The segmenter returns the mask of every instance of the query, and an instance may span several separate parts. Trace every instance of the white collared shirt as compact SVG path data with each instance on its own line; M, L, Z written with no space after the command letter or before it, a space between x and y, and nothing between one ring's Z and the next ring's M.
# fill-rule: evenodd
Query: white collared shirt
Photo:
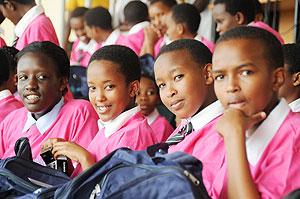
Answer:
M206 107L198 113L191 118L187 119L186 120L191 122L194 130L197 131L204 127L207 124L219 116L223 113L224 109L220 102L221 101L215 101L215 102Z
M290 107L293 112L300 112L300 98L297 99L290 103L289 104Z
M112 120L105 122L104 122L100 119L98 120L98 124L99 130L103 128L105 128L104 131L105 137L107 138L111 136L114 133L126 122L134 115L140 111L140 109L137 105L137 107L135 107L122 113Z
M153 113L150 113L147 117L146 115L147 122L150 126L156 119L159 115L159 111L158 113L157 109L153 109L155 110L151 112Z
M32 115L32 113L28 112L27 116L27 120L22 131L22 133L25 133L27 131L35 124L40 133L43 134L48 130L55 121L60 111L60 110L64 104L64 98L62 97L60 101L54 106L52 110L41 117L37 120L34 119Z
M44 9L41 5L37 5L33 7L21 18L21 20L16 24L15 29L15 33L17 37L21 37L21 36L32 21L40 15L44 13Z
M138 23L131 27L131 28L128 33L129 34L134 34L138 32L142 29L148 26L149 24L150 26L150 22L146 21L145 21Z
M11 90L6 89L1 91L0 92L0 100L4 99L12 95L13 94L9 91Z
M90 53L91 55L96 51L98 44L95 40L91 39L87 44L81 41L81 39L78 43L78 45L77 45L75 50L77 51L82 50L82 51Z
M114 45L119 37L120 35L120 31L119 29L115 29L102 44L102 48L104 46L110 45Z
M282 98L278 105L274 108L264 121L254 130L252 134L247 137L246 141L246 145L247 155L249 163L253 166L255 166L260 159L261 156L266 148L268 144L272 139L291 110L288 105L286 101Z

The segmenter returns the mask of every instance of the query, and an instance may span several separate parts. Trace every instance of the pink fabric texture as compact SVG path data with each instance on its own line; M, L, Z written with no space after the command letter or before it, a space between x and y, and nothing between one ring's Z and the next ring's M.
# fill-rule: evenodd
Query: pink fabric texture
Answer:
M11 112L24 106L23 105L23 104L12 95L0 100L0 124L6 116Z
M165 142L170 135L171 135L174 130L174 129L170 124L167 119L166 119L162 116L158 116L150 126L151 127L158 142Z

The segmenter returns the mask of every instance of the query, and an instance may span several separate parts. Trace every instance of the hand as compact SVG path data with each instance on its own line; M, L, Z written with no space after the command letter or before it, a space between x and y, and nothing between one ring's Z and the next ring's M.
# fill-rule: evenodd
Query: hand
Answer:
M237 137L244 139L246 130L252 128L252 127L266 118L266 113L264 112L260 112L249 116L245 115L242 111L238 109L228 108L221 117L216 126L216 128L221 135L223 136L225 140L235 138L239 138Z
M161 36L162 38L162 35L159 30L152 25L150 25L144 28L145 41L149 43L155 44L159 39Z
M42 151L49 148L52 148L54 143L59 142L64 142L65 140L61 138L49 138L49 139L45 141L42 145L41 151L42 149Z

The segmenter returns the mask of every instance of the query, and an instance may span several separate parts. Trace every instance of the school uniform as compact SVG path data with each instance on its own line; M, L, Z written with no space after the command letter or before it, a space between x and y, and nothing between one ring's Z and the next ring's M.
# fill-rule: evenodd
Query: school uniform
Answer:
M197 151L197 146L200 139L205 136L206 131L202 130L207 128L206 127L206 126L210 126L212 121L213 121L222 114L224 110L220 102L221 101L216 101L208 106L192 117L188 119L184 119L181 123L175 130L170 137L173 137L186 123L191 122L193 127L193 132L188 135L179 143L175 145L171 145L168 151L169 153L177 151L181 151L197 157L198 149Z
M15 29L15 33L18 39L17 38L16 46L15 46L18 50L22 50L24 47L33 42L38 41L50 41L55 44L59 46L59 41L58 41L56 33L51 21L50 20L44 13L44 9L41 5L37 5L33 7L21 18L21 19L16 25Z
M300 112L300 98L297 99L290 103L289 104L290 107L293 112Z
M161 116L157 110L156 108L152 113L147 116L146 117L148 123L152 129L153 131L157 141L160 142L165 142L170 135L171 135L174 130L173 128L165 117Z
M107 155L118 148L125 147L129 148L133 150L142 150L153 144L157 143L155 136L151 128L144 117L140 112L140 108L136 107L122 113L114 119L110 121L106 122L101 121L101 119L98 120L98 126L99 130L87 149L94 156L96 161L99 161ZM72 175L73 177L79 174L82 170L80 165L78 165Z
M127 35L122 34L118 40L117 44L126 46L130 48L138 55L140 54L142 46L143 46L144 38L144 28L151 24L147 21L143 21L145 22L141 22L133 26L129 31Z
M256 21L258 22L252 22L247 25L250 26L260 28L265 30L271 33L279 40L282 45L285 44L284 40L280 34L275 30L267 24L261 21Z
M275 107L264 121L251 134L249 130L246 133L246 148L249 165L254 182L262 198L281 198L294 189L300 187L300 175L299 171L300 153L299 149L300 145L300 115L296 113L291 112L289 107L285 100L281 100L279 104ZM208 192L212 198L227 198L227 164L224 141L220 134L215 129L215 125L220 118L217 118L208 126L204 129L205 135L198 144L197 152L195 156L203 162L203 169L202 174L204 183Z
M93 53L97 50L98 46L96 41L94 40L90 40L87 44L83 42L78 38L73 44L71 53L70 58L70 65L79 65L85 67L87 67L90 59Z
M212 54L214 50L214 43L208 40L207 39L200 35L196 35L196 37L194 39L199 41L205 45L207 48L208 46L208 48L211 52Z
M0 48L4 47L5 45L6 47L6 43L5 41L1 36L0 38Z
M22 107L23 107L23 105L20 101L15 98L9 90L2 90L4 91L0 91L0 124L4 118L11 112Z
M39 163L41 159L39 155L41 151L41 147L43 143L50 138L62 138L68 141L74 142L86 148L95 135L98 130L97 124L98 116L89 102L84 100L71 100L65 103L63 98L53 107L53 109L41 117L37 121L33 118L31 113L24 107L13 112L6 117L0 125L0 159L14 156L14 146L16 141L21 137L28 137L32 150L32 157Z
M111 31L111 33L107 38L107 39L100 44L102 48L103 47L105 46L117 44L118 38L119 40L120 34L121 34L119 29L115 29L115 31L114 29L112 33Z

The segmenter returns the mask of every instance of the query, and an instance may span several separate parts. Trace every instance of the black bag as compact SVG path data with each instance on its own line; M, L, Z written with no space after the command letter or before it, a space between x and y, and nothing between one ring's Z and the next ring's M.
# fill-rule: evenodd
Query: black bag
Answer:
M151 198L156 199L175 198L179 199L194 198L210 198L202 182L202 165L200 161L191 156L181 152L176 152L171 154L167 154L151 152L151 155L145 151L135 151L125 148L121 148L111 153L102 160L60 188L56 190L54 198L64 199L83 198L105 198L114 199Z
M31 151L29 143L28 138L20 138L16 143L15 147L15 151L18 156L0 160L0 198L13 198L24 195L29 193L38 192L44 188L58 187L63 184L67 183L71 179L62 172L52 169L49 167L43 166L32 161Z

